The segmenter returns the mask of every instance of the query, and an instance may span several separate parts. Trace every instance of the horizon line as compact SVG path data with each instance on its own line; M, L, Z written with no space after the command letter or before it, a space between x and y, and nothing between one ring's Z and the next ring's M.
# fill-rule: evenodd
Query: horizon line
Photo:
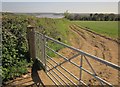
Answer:
M17 12L7 11L3 11L1 12L8 13L66 13L64 12ZM97 13L101 14L99 13L108 14L118 14L120 13L112 12L67 12L70 13L77 13L75 14L80 13L84 13L82 14L91 13Z

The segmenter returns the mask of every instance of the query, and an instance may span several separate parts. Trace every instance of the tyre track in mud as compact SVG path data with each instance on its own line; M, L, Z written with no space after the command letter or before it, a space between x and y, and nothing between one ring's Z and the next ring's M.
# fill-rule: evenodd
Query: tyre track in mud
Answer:
M93 34L104 38L115 42L119 44L120 44L120 39L114 39L110 37L108 37L104 35L99 34L93 31L88 28L82 27L76 24L72 24L77 27L85 30Z
M84 30L80 30L76 25L72 25L72 26L70 26L70 28L84 39L87 42L93 47L100 50L102 54L102 57L104 59L106 58L106 55L109 56L109 60L111 62L111 58L112 58L109 48L103 44L105 44L104 41L98 41L96 40L96 36ZM98 54L98 51L97 50L95 50L95 54L93 55L98 56L97 54ZM89 35L89 38L86 37L86 35ZM90 38L93 38L93 39L89 40ZM87 34L85 34L86 32ZM89 41L89 42L88 41ZM84 44L83 45L84 45Z
M112 47L110 48L107 44L111 43L109 42L115 43L115 44L117 47L118 50L119 43L116 42L105 38L90 32L83 29L81 29L77 26L73 24L74 25L69 26L71 30L77 34L83 39L85 40L83 41L82 39L81 43L82 41L85 42L90 43L88 44L92 46L90 47L96 48L94 49L95 51L94 55L99 57L103 57L102 58L107 60L111 62L113 61L111 61L112 57L113 57L115 56L111 54L112 49L111 51ZM102 56L99 56L98 53L99 53L98 50L100 50L102 54ZM82 46L85 45L84 43ZM108 43L106 42L109 41ZM116 54L118 55L117 52ZM114 45L113 43L112 45Z
M77 38L81 38L79 40L81 41L79 42L83 44L82 45L80 49L81 50L82 50L96 56L106 60L110 62L114 63L118 65L118 47L120 44L117 42L102 36L98 34L95 34L86 30L87 29L82 29L79 27L73 24L74 25L71 25L69 26L72 32L76 33L77 35L76 39ZM109 68L108 69L106 65L105 67L102 63L98 64L94 64L97 62L90 61L93 65L94 67L99 69L96 69L96 70L97 74L104 79L110 82L112 82L116 84L118 84L117 81L118 83L118 79L117 77L118 73L116 70L115 72L113 71ZM96 83L95 79L90 79L88 76L89 82L92 82L94 84ZM114 79L110 79L115 76L116 74L116 79L112 80ZM96 67L97 66L99 66L101 67L97 67ZM75 43L77 42L72 42ZM78 45L80 44L75 44Z

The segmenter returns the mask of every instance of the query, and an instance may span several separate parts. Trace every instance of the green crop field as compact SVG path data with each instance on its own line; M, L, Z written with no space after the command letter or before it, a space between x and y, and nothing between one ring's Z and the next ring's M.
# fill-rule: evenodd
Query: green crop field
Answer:
M71 23L74 23L80 26L85 27L91 29L91 30L103 35L110 37L115 39L118 38L118 21L74 21Z

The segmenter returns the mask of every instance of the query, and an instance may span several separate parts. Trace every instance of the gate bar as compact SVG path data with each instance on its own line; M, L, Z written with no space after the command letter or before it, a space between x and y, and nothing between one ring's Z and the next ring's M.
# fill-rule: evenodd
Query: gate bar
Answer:
M115 69L120 70L120 66L119 66L108 61L107 61L95 56L88 53L84 52L83 51L68 45L53 39L54 38L51 38L45 35L45 39L46 38L52 41L62 45L73 50L78 52L82 55L88 56L89 57L100 62L109 66Z
M52 71L64 82L67 86L67 83L56 73L53 69ZM47 61L49 64L53 66L49 61ZM50 67L49 66L49 68L50 68Z
M74 78L78 81L80 80L76 77L76 76L71 73L66 69L62 66L59 66L64 70ZM48 56L51 60L53 60L57 65L58 63L50 57ZM83 81L81 81L83 84L87 86ZM56 69L57 69L57 68L56 67Z
M100 78L97 77L99 76L96 76L92 73L82 67L80 67L75 63L70 60L69 62L81 69L83 70L97 79L103 82L104 83L110 85L108 86L112 86L113 85L104 80ZM65 59L66 59L66 58L57 52L53 51L55 50L49 49L61 57ZM79 81L79 79L74 77L75 79ZM68 73L70 74L69 70ZM61 68L63 68L62 65ZM73 75L72 73L71 75ZM50 71L50 70L49 69L49 71ZM67 72L67 71L66 70L66 72Z
M47 72L50 73L62 86L63 84L54 76L51 72ZM52 70L53 73L60 78L56 73ZM47 65L48 69L49 68L51 67Z
M69 78L58 69L57 68L55 69L59 72L68 80L73 84L76 85L73 81L69 79ZM59 64L57 62L47 55L54 63Z

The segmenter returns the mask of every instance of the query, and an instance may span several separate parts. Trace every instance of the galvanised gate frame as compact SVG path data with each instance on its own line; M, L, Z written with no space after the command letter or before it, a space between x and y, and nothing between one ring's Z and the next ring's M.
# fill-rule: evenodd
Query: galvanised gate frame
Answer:
M102 59L102 58L97 57L90 54L82 51L78 49L71 46L65 44L54 39L42 34L38 32L35 32L35 39L36 53L36 57L42 64L43 69L44 69L48 76L54 83L54 84L58 86L61 85L65 84L66 86L70 86L71 84L75 86L81 85L88 86L82 79L82 73L83 71L87 73L93 77L98 81L99 81L102 86L107 86L105 85L112 87L113 85L105 80L99 77L96 73L94 69L89 61L89 59L93 59L94 60L110 67L114 69L114 70L118 70L119 73L120 69L120 66L117 65ZM63 46L72 50L76 51L77 54L76 54L69 58L66 57L57 52L47 45L48 40L49 41L51 41L55 43ZM75 67L79 68L79 72L80 74L79 78L77 77L63 66L62 65L67 62L68 62L75 66ZM47 54L46 50L47 52L48 50L52 51L55 54L59 56L64 59L64 61L59 63L54 60L55 59L51 57ZM80 83L78 84L77 84L73 81L61 71L58 67L59 67L65 71L63 72L65 72L70 75L76 80ZM87 62L92 71L91 73L89 70L88 70L82 67L83 63L83 58ZM71 60L77 57L80 56L81 56L80 59L80 66ZM57 72L58 72L72 84L67 83L61 76L59 76ZM50 61L54 62L55 64L55 65L52 63ZM51 66L53 67L50 67Z

